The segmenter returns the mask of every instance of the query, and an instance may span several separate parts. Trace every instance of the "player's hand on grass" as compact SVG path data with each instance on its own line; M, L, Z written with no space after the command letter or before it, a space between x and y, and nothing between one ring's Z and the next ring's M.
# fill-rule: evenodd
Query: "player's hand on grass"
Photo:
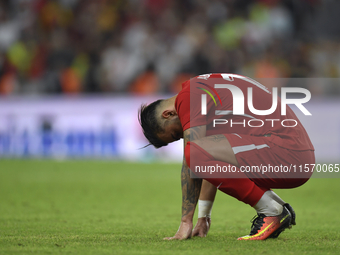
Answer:
M172 237L167 237L162 240L175 240L173 239L181 240L190 238L192 233L193 223L191 222L184 222L182 221L178 230L176 234Z
M209 217L201 217L203 218L199 218L195 227L192 232L192 237L197 236L202 237L206 237L206 235L207 235L211 225L211 218Z

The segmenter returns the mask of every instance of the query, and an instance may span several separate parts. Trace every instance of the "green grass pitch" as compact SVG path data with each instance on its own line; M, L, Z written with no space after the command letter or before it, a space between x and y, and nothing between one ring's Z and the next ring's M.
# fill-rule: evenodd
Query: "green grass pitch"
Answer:
M293 206L297 213L297 225L291 230L285 230L277 240L255 241L237 241L236 238L250 232L250 220L255 214L252 208L220 192L218 193L212 214L212 226L207 238L195 238L183 241L162 241L163 237L174 235L180 223L181 204L180 171L180 164L148 164L99 161L0 160L0 254L196 254L325 254L340 254L340 179L312 179L303 186L292 190L275 190L279 195Z

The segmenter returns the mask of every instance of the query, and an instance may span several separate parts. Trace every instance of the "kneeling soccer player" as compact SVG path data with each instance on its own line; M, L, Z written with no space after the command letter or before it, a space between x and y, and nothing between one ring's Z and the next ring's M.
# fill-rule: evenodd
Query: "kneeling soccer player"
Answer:
M234 74L209 74L197 76L182 84L182 89L177 95L168 99L156 101L148 105L142 105L139 114L139 120L145 136L151 144L158 148L184 137L184 155L181 175L182 191L182 215L180 227L175 235L164 239L186 239L192 236L206 236L210 226L210 213L217 189L253 207L257 211L257 216L253 221L250 234L239 238L239 240L261 240L278 237L281 232L295 224L295 213L292 207L273 192L272 188L284 189L297 187L305 183L311 177L312 171L296 171L297 166L315 163L314 148L305 130L293 111L278 98L276 88L271 92L263 85L249 78ZM197 201L199 204L198 221L194 229L192 221ZM300 102L299 109L304 107Z

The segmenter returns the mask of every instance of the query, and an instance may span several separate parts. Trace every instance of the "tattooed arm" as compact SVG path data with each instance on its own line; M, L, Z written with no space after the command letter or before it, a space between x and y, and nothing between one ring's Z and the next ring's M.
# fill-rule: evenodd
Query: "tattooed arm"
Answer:
M177 232L174 237L170 237L164 238L168 240L175 239L186 239L191 237L191 235L193 224L192 222L195 209L200 193L202 183L202 179L190 178L190 170L186 162L185 157L183 157L183 162L181 174L182 198L182 217L180 226ZM196 127L190 128L184 131L184 149L188 141L192 141L201 137L205 137L206 131L206 126L198 126Z

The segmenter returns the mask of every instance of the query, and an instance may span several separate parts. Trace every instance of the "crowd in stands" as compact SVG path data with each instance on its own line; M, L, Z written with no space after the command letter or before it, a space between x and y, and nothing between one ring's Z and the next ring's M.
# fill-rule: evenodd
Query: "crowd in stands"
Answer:
M7 95L102 93L130 93L141 94L164 93L175 93L180 90L182 82L199 74L224 72L242 74L256 79L267 78L312 78L339 78L340 74L340 2L336 0L169 0L1 0L0 5L0 94ZM340 86L334 79L326 84L315 82L301 82L302 86L309 88L314 93L334 95L340 93ZM287 86L284 81L274 86Z

